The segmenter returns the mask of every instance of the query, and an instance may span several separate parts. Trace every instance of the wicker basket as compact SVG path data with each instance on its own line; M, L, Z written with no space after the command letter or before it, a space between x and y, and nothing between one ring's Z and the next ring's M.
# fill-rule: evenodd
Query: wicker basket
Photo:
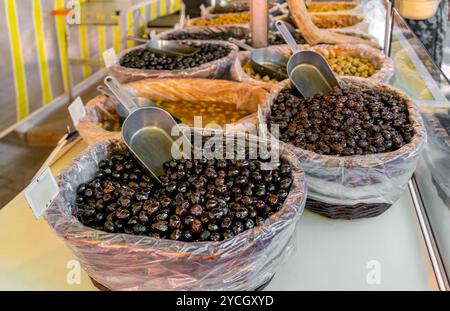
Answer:
M293 184L281 210L269 217L262 225L246 231L232 238L218 242L184 242L133 235L108 233L87 227L80 223L74 215L77 211L75 203L76 189L78 185L91 179L94 175L99 162L112 150L125 147L120 140L110 140L89 147L86 151L75 159L71 166L58 176L60 194L46 212L46 220L71 249L91 278L102 285L102 289L121 290L253 290L267 283L273 277L275 270L293 251L293 238L298 220L303 212L306 199L305 176L298 159L285 144L280 144L279 151L282 159L288 161L292 168Z
M353 78L342 78L340 83L379 90L383 92L395 93L404 100L408 108L409 117L416 131L410 143L395 151L371 155L342 157L321 155L313 152L291 146L300 159L307 175L308 181L308 199L307 208L331 218L355 219L365 217L371 217L381 214L397 200L403 192L416 167L419 156L426 142L426 130L420 114L411 100L402 92L389 86L369 79ZM266 118L270 116L272 104L281 90L290 87L290 81L284 81L277 85L272 91L267 101L263 112Z
M304 50L313 50L325 56L334 55L339 55L366 58L370 60L375 67L375 73L368 78L380 82L388 82L394 73L394 65L392 60L382 54L379 50L363 45L319 45L315 46L303 45L300 47ZM267 90L271 90L276 84L272 82L265 82L254 78L250 76L243 70L243 66L249 62L250 52L240 52L235 64L235 65L230 68L230 75L233 80L250 84L261 87ZM271 48L282 54L288 54L292 52L289 47L285 45L281 45L277 46L272 46Z
M429 169L432 176L432 181L436 188L440 197L449 209L450 207L450 180L449 176L450 172L450 136L447 131L443 126L440 120L436 116L437 113L446 114L450 113L450 107L446 105L442 106L427 106L421 105L420 109L424 116L426 126L429 133L428 146L424 155Z

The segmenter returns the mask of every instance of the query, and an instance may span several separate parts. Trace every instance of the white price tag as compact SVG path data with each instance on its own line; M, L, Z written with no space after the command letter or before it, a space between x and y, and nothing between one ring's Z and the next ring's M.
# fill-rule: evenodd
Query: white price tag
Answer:
M25 197L34 214L36 219L40 218L48 208L57 196L59 192L59 189L56 181L49 167L45 171L34 180L32 182L24 191Z
M110 48L103 53L103 57L106 68L109 68L115 64L117 60L117 57L114 48Z
M79 97L75 99L75 100L68 108L69 112L73 122L74 126L76 126L79 124L80 120L84 118L86 114L83 103L80 97Z

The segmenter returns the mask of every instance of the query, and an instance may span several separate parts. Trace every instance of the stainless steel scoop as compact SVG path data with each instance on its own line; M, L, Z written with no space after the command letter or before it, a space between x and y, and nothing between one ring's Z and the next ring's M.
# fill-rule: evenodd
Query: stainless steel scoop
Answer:
M277 52L271 49L266 48L262 48L256 49L234 38L229 38L229 41L234 44L245 50L251 51L250 58L250 64L253 69L257 72L263 75L267 75L280 81L288 78L286 67L288 62L288 58Z
M122 105L128 110L128 115L122 126L122 135L125 143L129 150L144 167L153 175L155 179L161 182L158 176L164 172L163 165L164 163L173 159L174 157L181 158L182 154L179 147L181 143L184 146L191 146L189 142L170 114L161 108L153 107L145 107L139 108L126 92L123 92L119 82L111 76L107 76L104 82L119 100ZM176 129L177 134L172 136L172 129Z
M287 64L287 72L291 81L297 89L305 98L310 97L316 94L321 93L325 95L329 94L335 86L340 86L331 68L325 58L317 52L311 51L301 51L298 45L282 21L277 21L275 24L283 37L290 47L293 53Z
M133 41L145 43L146 47L154 52L154 53L171 57L190 56L194 54L199 51L199 49L178 43L174 41L166 40L153 40L129 36L126 38Z

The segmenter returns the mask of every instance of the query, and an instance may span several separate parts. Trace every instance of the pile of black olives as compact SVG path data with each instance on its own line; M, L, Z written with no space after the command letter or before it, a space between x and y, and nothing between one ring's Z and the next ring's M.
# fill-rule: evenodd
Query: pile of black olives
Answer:
M156 54L148 48L142 48L136 49L126 54L121 60L120 65L125 67L138 69L155 70L179 70L197 67L203 64L217 60L226 57L232 50L224 45L208 43L200 44L189 43L182 43L200 49L194 54L189 56L171 57Z
M414 128L409 119L408 111L404 101L392 93L386 93L371 89L364 89L357 87L340 88L336 87L329 96L319 94L303 100L292 89L285 89L278 95L271 109L270 123L279 125L280 140L319 154L341 156L363 155L387 152L396 150L410 142L414 134Z
M154 183L127 151L119 149L112 152L106 160L101 161L94 179L78 186L76 202L76 216L86 226L112 233L122 233L185 241L221 241L237 235L244 231L263 224L266 218L279 211L289 193L292 183L291 166L282 160L274 170L262 170L261 165L269 160L209 160L205 158L198 160L173 160L164 164L165 172L160 178L163 184Z

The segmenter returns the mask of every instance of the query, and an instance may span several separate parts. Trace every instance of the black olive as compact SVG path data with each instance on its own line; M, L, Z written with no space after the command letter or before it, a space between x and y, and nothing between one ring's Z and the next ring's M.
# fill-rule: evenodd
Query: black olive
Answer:
M166 233L169 229L168 223L165 221L159 221L157 222L152 224L152 229L155 231L162 233Z
M121 209L117 210L115 215L117 219L121 220L125 220L129 218L131 214L129 210L125 209Z

